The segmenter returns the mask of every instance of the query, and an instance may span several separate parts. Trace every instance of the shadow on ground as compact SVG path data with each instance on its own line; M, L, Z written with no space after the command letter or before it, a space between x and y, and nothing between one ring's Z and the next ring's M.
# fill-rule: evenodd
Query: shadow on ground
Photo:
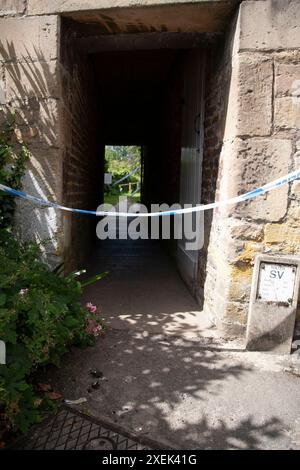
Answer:
M165 333L188 337L216 337L217 333L209 319L203 313L183 282L176 268L174 260L166 254L158 241L144 240L105 240L97 244L90 261L87 265L88 276L94 275L102 271L108 271L108 276L98 284L91 285L85 290L84 297L85 302L91 301L97 305L106 323L115 329L131 329L135 331L146 331L150 333Z
M96 303L109 326L108 332L98 339L94 347L83 350L75 349L65 357L61 369L49 369L42 380L47 380L68 399L87 398L87 403L76 407L81 411L114 424L131 432L177 449L271 449L300 448L300 422L295 420L300 406L299 378L282 373L279 369L272 368L272 360L254 360L242 352L217 349L217 333L211 326L186 288L175 269L171 259L154 243L111 240L98 246L88 267L89 276L106 269L110 275L99 283L89 287L85 293L85 301ZM90 369L98 369L103 375L95 389L91 386L95 381L90 374Z
M64 360L62 368L49 370L47 378L66 398L76 399L85 396L89 402L76 408L84 412L117 424L134 433L142 435L178 449L265 449L294 447L292 438L296 412L300 404L299 379L280 373L256 369L234 353L200 348L197 342L126 331L109 331L106 336L98 339L94 347L83 350L74 349ZM89 372L94 367L103 373L97 390L90 386L94 381Z

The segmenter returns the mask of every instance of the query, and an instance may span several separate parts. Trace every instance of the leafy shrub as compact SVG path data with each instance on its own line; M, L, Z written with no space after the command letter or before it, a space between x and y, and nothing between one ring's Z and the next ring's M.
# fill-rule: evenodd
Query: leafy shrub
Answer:
M2 130L0 130L0 183L15 189L21 188L21 179L24 173L25 168L25 164L29 157L29 153L27 147L24 145L19 145L17 152L13 143L15 120L13 113L4 125ZM8 227L12 225L15 206L15 199L8 195L0 193L0 227Z
M46 265L41 262L39 250L36 244L21 245L16 241L8 230L0 230L0 338L6 342L7 354L7 365L0 365L0 401L9 425L13 424L18 429L26 431L29 425L39 419L38 409L41 404L39 397L35 394L33 387L28 381L29 375L40 365L51 364L59 364L60 357L66 352L71 344L82 346L93 344L95 332L91 329L91 325L99 331L101 327L95 316L90 310L80 304L82 285L76 278L74 273L66 277L60 277L56 274L49 271Z
M112 173L113 178L113 182L114 182L128 174L141 165L141 151L140 147L136 146L106 146L105 151L105 171ZM128 178L126 182L140 182L141 177L139 172L137 172Z
M92 344L95 338L102 330L103 326L97 318L96 307L89 303L84 308L80 302L83 287L102 278L104 273L84 282L79 282L78 277L81 272L62 277L57 270L53 272L41 261L39 246L35 243L21 243L14 238L11 227L13 222L14 198L0 193L0 339L6 343L6 364L0 364L0 438L9 429L26 432L29 426L41 419L41 410L50 406L50 400L35 389L32 379L32 374L39 366L49 364L58 364L61 357L71 345L86 346ZM29 152L24 146L16 153L12 143L13 121L0 134L0 183L16 188L20 187L21 179Z

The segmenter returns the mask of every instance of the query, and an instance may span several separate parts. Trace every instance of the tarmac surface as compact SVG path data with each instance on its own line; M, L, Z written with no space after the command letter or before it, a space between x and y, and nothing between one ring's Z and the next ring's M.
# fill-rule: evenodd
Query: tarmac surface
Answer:
M84 349L75 348L63 359L61 368L51 367L43 378L67 399L87 398L86 402L72 407L78 411L106 423L134 436L154 442L151 448L197 449L300 449L300 400L299 355L279 356L264 353L244 352L243 345L226 342L204 316L177 273L172 261L158 244L144 242L108 241L99 245L88 267L88 274L92 275L105 270L109 271L107 278L87 288L84 299L97 305L108 326L108 331L97 339L95 346Z

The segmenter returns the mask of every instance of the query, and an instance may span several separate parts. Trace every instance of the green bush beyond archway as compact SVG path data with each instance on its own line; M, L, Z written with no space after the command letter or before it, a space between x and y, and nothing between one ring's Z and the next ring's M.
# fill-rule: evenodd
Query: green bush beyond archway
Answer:
M112 185L105 188L105 194L104 201L114 205L117 203L120 196L126 196L135 200L136 201L140 201L141 169L141 148L138 146L106 146L105 151L105 172L112 174ZM118 184L115 183L123 178L127 178Z

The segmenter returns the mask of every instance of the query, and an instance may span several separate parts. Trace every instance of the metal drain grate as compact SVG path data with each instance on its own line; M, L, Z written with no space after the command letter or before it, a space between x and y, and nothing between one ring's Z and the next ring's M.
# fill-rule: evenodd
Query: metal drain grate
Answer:
M142 443L141 439L134 436L129 437L127 432L123 433L111 428L109 424L101 422L82 414L74 412L72 409L65 408L61 408L54 417L45 421L39 425L34 427L27 437L16 445L15 448L29 450L133 450L150 450L154 448Z

